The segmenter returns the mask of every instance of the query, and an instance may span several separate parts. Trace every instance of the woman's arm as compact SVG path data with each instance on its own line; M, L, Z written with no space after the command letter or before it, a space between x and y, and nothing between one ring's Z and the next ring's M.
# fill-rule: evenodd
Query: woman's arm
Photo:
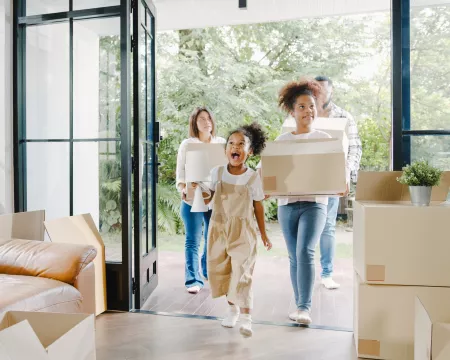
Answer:
M255 215L258 226L264 246L269 250L272 248L272 244L269 239L266 232L265 225L264 207L261 201L253 201Z

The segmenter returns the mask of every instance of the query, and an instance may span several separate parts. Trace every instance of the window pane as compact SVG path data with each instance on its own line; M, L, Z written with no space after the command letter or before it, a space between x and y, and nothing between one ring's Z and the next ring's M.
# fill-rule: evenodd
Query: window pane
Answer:
M450 171L450 136L413 136L411 139L411 161L424 160L428 160L432 165L441 168L439 169Z
M99 230L105 244L106 252L106 259L109 261L121 261L122 257L121 251L122 247L122 223L121 200L121 163L120 142L92 142L74 143L74 169L73 173L74 189L74 214L79 214L90 213Z
M69 139L69 116L70 112L69 101L69 79L70 75L69 60L69 23L28 27L26 37L26 130L28 139Z
M74 10L87 9L93 8L104 7L120 5L120 0L73 0L73 8Z
M450 1L439 1L440 5L420 6L425 2L417 0L411 0L411 19L411 129L416 130L439 129L450 129L450 91L448 85L450 81Z
M120 138L120 18L109 18L74 22L74 129L74 138Z
M26 3L26 14L27 16L44 14L60 12L69 11L69 0L28 0ZM17 1L19 0L14 0Z
M46 211L46 220L69 216L70 214L70 176L69 143L27 143L26 146L27 165L26 169L27 185L27 210L30 211L42 209Z

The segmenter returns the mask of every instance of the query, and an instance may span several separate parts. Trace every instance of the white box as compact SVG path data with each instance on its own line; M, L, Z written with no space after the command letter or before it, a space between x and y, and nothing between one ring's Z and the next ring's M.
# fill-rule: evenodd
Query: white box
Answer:
M409 191L407 186L402 185L395 180L402 172L360 172L358 181L353 213L354 245L354 267L364 282L376 284L436 286L450 286L450 262L448 258L450 251L450 204L443 204L447 197L449 185L448 180L450 173L445 173L439 187L435 187L433 191L433 203L428 207L418 207L412 205L409 199Z
M268 142L261 156L261 168L265 195L277 196L336 195L346 191L346 175L345 170L346 156L340 139L330 139L316 139Z
M0 359L19 360L96 360L94 316L85 314L71 314L36 312L27 312L11 311L0 314Z
M207 182L211 180L210 177L211 170L217 166L226 165L228 162L225 152L225 144L190 143L188 142L186 152L185 177L186 182Z
M422 303L420 299L416 296L415 309L415 327L414 350L414 360L446 360L450 359L450 309L447 303L441 302L438 308L432 308Z

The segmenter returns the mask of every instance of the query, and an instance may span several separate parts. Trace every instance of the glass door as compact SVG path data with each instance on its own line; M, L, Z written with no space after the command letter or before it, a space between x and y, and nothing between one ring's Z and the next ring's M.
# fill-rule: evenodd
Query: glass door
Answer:
M159 128L155 118L155 9L151 1L137 0L132 2L133 24L132 50L133 55L133 192L134 257L134 276L133 280L134 308L140 309L157 285L158 281L158 272L156 232L156 191L157 169L156 146L159 140Z

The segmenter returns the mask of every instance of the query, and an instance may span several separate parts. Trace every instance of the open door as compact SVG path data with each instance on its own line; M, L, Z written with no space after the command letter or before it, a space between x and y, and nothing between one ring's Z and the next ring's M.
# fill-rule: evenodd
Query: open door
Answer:
M134 298L134 309L140 309L158 284L158 262L156 234L157 236L156 197L157 165L156 147L159 140L159 127L156 121L155 99L155 7L149 0L134 0L132 4L133 22L132 50L133 66L133 185L134 264L133 290Z

